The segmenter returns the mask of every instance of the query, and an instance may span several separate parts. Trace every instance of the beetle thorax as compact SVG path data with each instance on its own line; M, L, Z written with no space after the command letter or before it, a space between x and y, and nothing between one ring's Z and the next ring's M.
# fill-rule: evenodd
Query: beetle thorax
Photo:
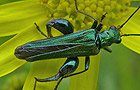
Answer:
M111 29L109 30L105 30L104 32L100 33L99 32L99 36L101 44L101 48L105 48L103 47L109 46L114 43L120 43L121 41L121 39L120 32L115 29Z

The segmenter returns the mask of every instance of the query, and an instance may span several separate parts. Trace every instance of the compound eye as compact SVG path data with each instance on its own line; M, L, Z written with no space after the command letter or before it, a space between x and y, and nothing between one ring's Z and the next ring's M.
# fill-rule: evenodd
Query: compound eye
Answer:
M116 29L116 27L115 26L111 26L110 29Z

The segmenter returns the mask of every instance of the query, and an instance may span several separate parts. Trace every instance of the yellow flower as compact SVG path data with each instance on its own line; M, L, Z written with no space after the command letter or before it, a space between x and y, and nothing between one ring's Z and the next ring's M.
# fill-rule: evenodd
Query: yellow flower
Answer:
M93 22L93 20L87 16L77 12L75 8L74 1L75 0L26 0L22 1L19 1L11 3L1 5L0 8L0 36L6 36L16 34L13 38L9 40L2 45L0 47L0 76L3 76L13 71L22 65L26 63L26 61L17 59L14 55L14 51L16 47L24 44L27 42L35 40L44 39L43 35L39 35L41 34L36 30L34 23L36 22L39 26L43 32L46 32L45 24L49 21L54 18L57 19L66 19L70 21L74 26L75 30L82 30L90 28ZM115 25L120 25L123 23L120 21L125 21L131 14L135 9L128 6L131 4L132 3L128 0L117 0L119 1L113 0L77 0L79 10L83 11L94 17L98 20L100 20L101 16L105 13L107 12L106 18L103 21L104 25L103 30L108 29L110 26ZM26 90L31 90L33 89L34 81L34 77L42 78L46 78L56 74L61 66L65 61L67 59L54 59L56 60L51 60L39 61L34 63L30 72L28 76L23 89ZM100 60L91 60L90 70L86 73L84 73L78 77L73 77L70 81L70 90L95 90L97 85L99 66ZM134 17L122 28L121 32L125 34L126 33L140 33L139 29L137 28L140 28L139 23L140 25L139 17L140 11L138 11ZM139 47L140 48L139 44L140 42L139 38L133 37L135 38L129 37L124 37L121 39L123 39L122 43L131 49L139 53L140 51ZM53 90L53 89L57 82L50 82L48 83L37 83L37 90L41 90L45 88L48 90ZM58 34L55 34L56 30L52 30L54 35L58 37ZM81 69L76 70L81 72ZM127 7L126 5L127 3L128 5ZM99 56L95 58L99 58ZM82 61L84 60L80 60L80 62ZM79 58L82 59L84 58ZM79 83L82 82L84 83Z

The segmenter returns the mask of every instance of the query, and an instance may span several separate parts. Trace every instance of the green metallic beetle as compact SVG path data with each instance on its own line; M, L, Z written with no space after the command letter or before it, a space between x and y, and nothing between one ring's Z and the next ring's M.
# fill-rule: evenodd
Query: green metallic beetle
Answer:
M35 22L36 27L41 33L43 35L46 37L47 37L47 39L39 40L30 42L16 48L15 53L16 57L20 59L24 59L30 62L36 61L39 60L57 58L62 58L67 57L67 59L65 63L62 66L59 71L56 75L46 79L39 79L35 77L35 81L34 90L35 90L37 81L42 82L55 81L59 79L60 79L57 84L54 90L57 90L58 85L59 85L63 78L65 78L82 73L88 70L90 62L90 60L89 56L92 55L97 55L100 51L102 48L107 51L109 52L113 52L107 47L114 43L120 43L121 41L121 37L124 36L140 36L140 34L126 34L120 35L120 30L136 12L139 10L140 6L137 9L119 28L114 27L116 26L111 26L109 30L106 30L100 33L99 33L102 28L103 24L101 23L104 18L106 14L102 16L102 17L98 26L97 27L98 22L95 18L83 12L78 10L77 4L76 0L75 0L75 4L76 8L77 11L90 17L94 19L95 20L91 28L87 30L84 30L79 32L73 33L73 28L72 24L68 21L64 19L54 19L50 21L50 22L46 24L48 34L48 38L43 32L42 33L38 25ZM79 62L78 56L85 56L85 70L81 71L80 72L71 74L73 72L77 69ZM64 34L64 36L54 37L52 36L51 31L51 27L53 27L58 30L62 33Z

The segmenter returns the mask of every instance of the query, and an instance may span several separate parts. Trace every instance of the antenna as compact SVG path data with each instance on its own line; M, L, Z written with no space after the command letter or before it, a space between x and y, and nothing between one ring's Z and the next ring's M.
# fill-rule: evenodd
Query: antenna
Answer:
M140 6L139 6L128 19L118 28L118 30L122 28L132 17L135 13L139 10Z
M121 29L130 19L135 13L139 10L140 6L139 6L128 19L117 29ZM125 34L121 35L121 37L124 36L140 36L140 34Z
M121 35L121 37L124 36L140 36L140 34L125 34Z

